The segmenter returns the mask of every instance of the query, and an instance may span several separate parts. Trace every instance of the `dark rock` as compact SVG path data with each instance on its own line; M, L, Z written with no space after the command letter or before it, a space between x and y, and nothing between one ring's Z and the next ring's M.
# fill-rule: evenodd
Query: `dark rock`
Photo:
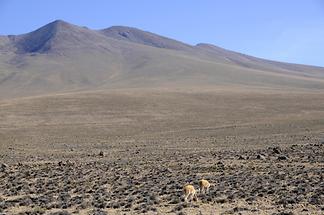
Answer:
M245 160L246 159L243 155L239 155L238 159L241 160Z
M288 160L288 157L283 155L280 156L279 155L277 159L282 161L283 160Z
M273 147L272 149L272 153L276 154L280 154L281 152L281 151L280 147Z
M219 203L223 204L229 201L225 198L219 198L214 201L217 203Z
M4 163L1 163L0 166L0 172L4 172L8 167L8 165Z
M218 164L216 165L223 166L224 166L224 163L220 161L216 163Z
M261 160L266 160L265 156L261 154L258 154L256 157L256 159Z

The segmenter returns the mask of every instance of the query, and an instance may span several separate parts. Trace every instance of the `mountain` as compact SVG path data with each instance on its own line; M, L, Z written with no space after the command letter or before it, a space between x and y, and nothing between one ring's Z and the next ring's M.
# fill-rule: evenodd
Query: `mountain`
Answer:
M121 26L114 26L109 28L98 31L100 32L106 36L109 37L120 40L137 43L154 47L159 48L171 49L178 50L186 51L194 49L190 45L171 39L149 32L140 30L136 28Z
M37 53L45 53L62 52L67 49L84 48L90 48L95 49L100 48L100 43L105 43L106 39L100 34L90 30L86 28L82 28L68 23L60 20L58 20L53 22L30 33L22 35L14 36L10 36L10 38L16 48L16 53L20 54Z
M116 26L100 30L93 30L57 20L27 34L17 35L0 36L0 98L9 98L19 96L25 96L84 90L103 90L115 88L197 87L242 87L288 89L309 90L320 90L324 88L324 68L318 67L278 62L262 59L231 51L209 44L198 44L194 46L149 32L130 27Z

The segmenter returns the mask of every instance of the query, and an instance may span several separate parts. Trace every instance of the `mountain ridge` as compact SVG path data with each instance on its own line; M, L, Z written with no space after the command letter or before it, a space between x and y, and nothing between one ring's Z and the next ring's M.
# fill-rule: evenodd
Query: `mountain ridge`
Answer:
M178 50L187 50L192 49L192 46L179 41L155 34L150 32L141 30L137 28L125 26L114 26L107 28L98 31L100 32L106 36L117 39L122 40L128 41L150 46L158 48L162 48Z
M179 41L135 28L123 26L115 26L99 30L93 30L68 23L61 20L57 20L26 34L4 36L0 37L0 96L8 97L18 95L34 95L85 89L89 90L119 88L164 87L207 87L236 86L280 88L303 89L324 89L324 68L320 67L286 63L267 60L224 49L211 44L201 43L193 46Z
M135 27L123 26L119 25L97 30L92 30L86 27L83 27L72 24L63 20L58 19L43 26L39 28L34 31L28 33L16 35L0 35L0 39L8 37L12 40L14 40L22 38L27 37L39 31L45 30L44 33L55 32L49 35L54 35L58 32L63 29L73 31L77 31L75 29L89 31L93 33L97 32L109 38L121 40L159 48L171 49L178 50L193 50L197 49L213 50L214 53L216 49L223 54L225 51L233 53L243 56L257 58L257 59L289 64L296 65L310 66L324 69L324 67L313 65L308 65L296 63L282 62L273 60L269 60L240 53L240 52L233 51L211 44L202 42L195 45L191 45L180 41L156 34L149 31L145 31ZM173 43L177 43L176 45L164 44L162 43L165 41ZM28 51L33 52L37 52L37 49L28 49ZM155 39L164 41L160 43L153 40ZM50 30L47 29L50 28Z

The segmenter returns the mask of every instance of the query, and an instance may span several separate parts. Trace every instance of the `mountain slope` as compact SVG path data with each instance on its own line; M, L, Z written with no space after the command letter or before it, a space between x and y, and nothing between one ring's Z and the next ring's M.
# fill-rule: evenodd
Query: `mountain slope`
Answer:
M222 60L232 64L236 64L243 67L256 69L267 70L277 72L284 72L293 73L297 75L307 76L312 77L319 77L324 78L324 74L323 72L324 68L320 67L296 64L279 62L263 59L235 52L224 49L211 44L200 43L195 46L199 49L206 51L209 55L213 57L222 59Z
M146 45L158 48L163 48L176 50L198 55L203 58L207 58L214 61L225 63L235 64L243 67L257 69L264 69L274 71L288 71L299 72L303 75L308 76L324 77L323 72L323 68L311 66L307 66L287 63L277 62L254 57L247 55L227 50L216 46L211 44L201 43L193 46L149 32L134 28L130 27L120 26L114 26L109 28L98 31L102 33L106 36L117 39Z
M109 28L108 28L98 31L100 32L106 36L109 37L120 40L128 41L150 46L158 48L162 48L171 49L177 50L188 51L193 49L190 45L171 39L149 32L140 30L135 28L122 26L114 26Z
M55 21L30 33L20 35L0 36L0 97L4 98L72 91L120 88L185 87L221 87L226 86L274 88L279 89L297 89L304 90L324 88L324 69L319 67L282 63L257 58L230 51L208 44L200 44L193 46L138 29L126 27L113 27L102 30L92 30L67 23L63 21Z

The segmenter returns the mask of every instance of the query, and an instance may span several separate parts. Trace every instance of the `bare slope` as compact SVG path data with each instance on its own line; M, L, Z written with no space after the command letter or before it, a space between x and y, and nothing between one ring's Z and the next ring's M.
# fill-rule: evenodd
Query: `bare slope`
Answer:
M140 44L161 48L188 51L194 49L190 45L168 38L149 32L140 30L140 29L130 27L122 26L114 26L109 28L98 31L109 37L121 40L138 43Z
M275 61L268 60L255 57L224 49L211 44L200 43L196 45L197 48L206 52L210 56L232 64L235 64L243 67L256 69L260 70L264 70L282 73L286 73L298 75L308 77L318 77L323 78L324 76L323 68L321 67L297 64L279 62Z
M191 87L239 86L250 87L261 87L285 89L324 89L324 68L275 62L264 60L223 49L212 45L204 44L193 46L148 32L133 28L125 27L112 27L107 29L96 31L74 25L58 20L27 34L12 36L0 36L0 97L6 97L35 95L59 92L116 88Z

